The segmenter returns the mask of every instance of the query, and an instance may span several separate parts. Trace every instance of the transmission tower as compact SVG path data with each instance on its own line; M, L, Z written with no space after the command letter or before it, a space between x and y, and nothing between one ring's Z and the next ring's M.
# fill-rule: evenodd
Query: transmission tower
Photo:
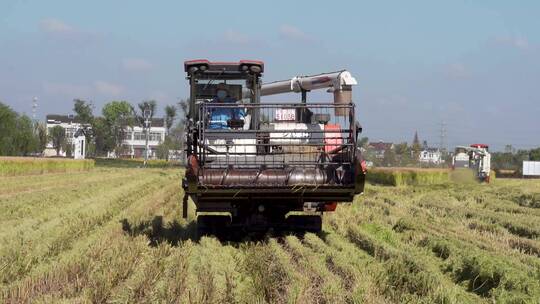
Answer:
M440 136L439 149L443 154L447 152L447 148L446 144L447 140L447 125L443 120L440 124Z
M37 97L33 97L32 112L32 118L35 122L36 118L36 111L38 104L38 99Z

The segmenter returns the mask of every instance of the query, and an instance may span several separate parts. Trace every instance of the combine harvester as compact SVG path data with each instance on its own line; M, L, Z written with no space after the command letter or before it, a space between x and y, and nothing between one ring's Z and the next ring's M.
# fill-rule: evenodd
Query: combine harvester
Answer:
M355 107L352 101L352 86L358 84L348 71L342 71L311 76L300 76L284 81L262 84L261 77L264 71L264 65L262 61L210 62L206 60L192 60L184 63L190 86L190 98L186 129L187 167L183 183L185 194L183 202L183 216L187 218L188 196L195 202L199 234L227 235L234 230L243 232L277 230L319 232L322 225L321 216L323 212L334 211L338 203L351 201L364 190L366 167L356 143L361 128L355 117ZM261 103L259 97L293 92L301 93L301 102ZM326 89L334 95L334 103L307 103L307 92L317 89Z
M474 171L477 178L482 182L489 183L490 177L490 162L491 156L488 150L489 149L488 145L482 144L473 144L468 147L464 146L460 146L456 147L454 156L452 160L453 162L453 169L460 168L468 168Z

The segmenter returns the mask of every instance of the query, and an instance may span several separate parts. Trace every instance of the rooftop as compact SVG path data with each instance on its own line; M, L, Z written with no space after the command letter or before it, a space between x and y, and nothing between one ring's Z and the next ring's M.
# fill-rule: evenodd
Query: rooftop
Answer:
M46 119L47 123L81 123L81 121L78 116L74 115L66 115L52 114L48 114L47 116L46 114ZM164 119L162 118L152 118L152 121L151 126L154 127L164 127Z
M81 123L80 118L79 120L78 116L70 115L65 115L51 114L47 114L46 117L47 122L54 123Z
M391 149L393 145L393 143L389 142L384 142L380 141L378 142L370 142L368 145L368 146L373 148L378 151L387 150L387 149Z

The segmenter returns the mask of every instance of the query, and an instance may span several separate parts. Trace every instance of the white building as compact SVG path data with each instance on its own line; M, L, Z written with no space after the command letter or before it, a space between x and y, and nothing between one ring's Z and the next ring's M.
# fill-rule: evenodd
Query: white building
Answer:
M80 158L86 154L87 142L81 142L84 138L79 131L83 126L77 116L71 115L59 115L51 114L46 116L47 122L47 134L49 135L51 129L55 126L60 126L65 129L66 143L71 145L71 155ZM146 136L141 126L134 126L132 127L126 127L123 144L123 148L120 157L135 158L140 158L144 157L146 141ZM164 141L166 133L166 129L164 125L164 119L160 118L153 118L151 124L149 136L149 158L157 158L157 147ZM44 156L56 156L56 151L53 146L52 142L48 142L47 146L44 152ZM67 153L62 148L58 156L66 157ZM116 157L115 152L108 152L108 157Z
M369 149L373 150L375 157L379 159L383 159L386 152L386 151L395 149L394 148L394 144L390 142L386 142L381 141L377 142L370 142L368 145L368 149Z
M124 148L121 157L140 158L144 157L145 146L146 142L146 136L142 127L138 126L128 127L125 132L123 146ZM163 118L153 118L151 124L149 136L149 158L157 158L157 147L165 140L166 130Z
M438 150L440 149L432 148L425 148L420 152L419 157L419 161L422 163L436 164L440 164L444 162L442 158L442 153Z
M86 157L86 147L87 149L86 137L84 129L80 128L74 135L73 140L73 152L72 154L74 159L85 159Z
M51 129L56 126L60 126L65 129L66 145L71 145L71 156L73 156L73 150L74 152L77 145L78 145L79 151L78 149L79 155L81 147L86 151L86 143L84 143L80 146L81 137L79 136L75 139L75 135L83 126L80 121L76 116L70 115L60 115L50 114L46 116L47 135L50 135ZM49 141L44 152L44 156L57 156L56 150L53 146L52 141ZM60 149L59 156L66 157L68 152L63 150L65 149ZM78 156L80 159L80 155Z

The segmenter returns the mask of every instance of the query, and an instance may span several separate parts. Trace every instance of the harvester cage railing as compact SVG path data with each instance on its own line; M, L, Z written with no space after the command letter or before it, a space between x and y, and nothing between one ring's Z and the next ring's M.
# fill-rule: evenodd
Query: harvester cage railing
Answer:
M354 104L314 103L264 103L260 104L214 103L204 102L198 104L199 112L197 155L202 168L225 169L240 169L244 168L257 169L283 169L297 167L325 169L330 166L334 168L343 165L352 165L356 146L356 128L354 114ZM215 111L225 112L230 118L226 121L213 121Z

